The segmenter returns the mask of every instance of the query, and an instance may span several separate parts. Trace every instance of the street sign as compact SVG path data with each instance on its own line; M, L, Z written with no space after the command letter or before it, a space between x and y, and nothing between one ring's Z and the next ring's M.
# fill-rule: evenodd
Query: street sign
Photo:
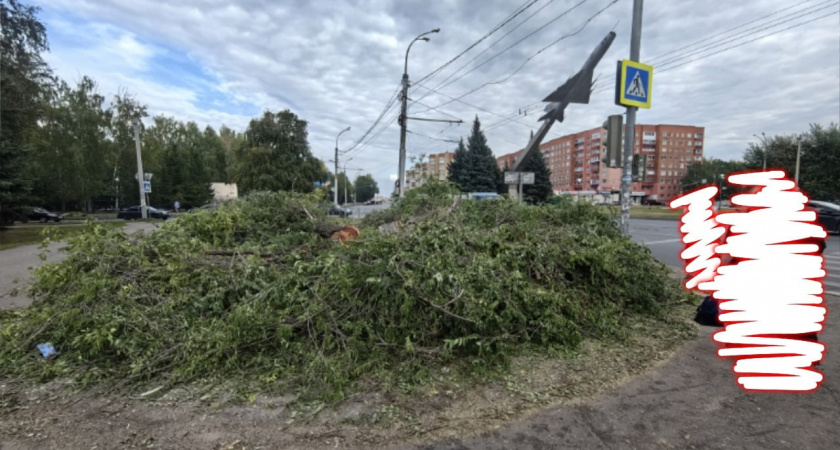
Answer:
M535 174L532 172L505 172L505 184L520 184L520 175L522 184L535 184Z
M628 60L621 60L618 65L616 101L617 105L643 108L649 109L651 105L651 99L653 79L653 67L645 64Z
M148 181L144 181L143 184L143 189L144 193L151 193L151 183Z

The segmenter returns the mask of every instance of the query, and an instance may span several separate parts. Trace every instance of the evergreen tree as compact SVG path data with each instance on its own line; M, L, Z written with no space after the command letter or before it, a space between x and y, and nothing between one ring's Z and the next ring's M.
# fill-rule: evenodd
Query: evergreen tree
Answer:
M551 182L551 173L540 150L539 148L528 158L523 167L523 172L534 172L534 185L523 185L523 197L525 201L532 204L546 202L553 194L553 190Z
M505 182L504 173L510 171L510 167L506 159L504 167L500 172L497 191L498 194L503 195L508 194L509 190L508 186Z
M476 115L471 135L468 137L466 156L460 179L457 183L462 192L496 192L498 188L498 180L501 175L495 157L487 143L486 138L480 127L480 121Z
M460 188L463 181L465 168L468 163L468 156L467 149L462 138L461 138L452 160L449 164L448 173L448 180L452 182Z

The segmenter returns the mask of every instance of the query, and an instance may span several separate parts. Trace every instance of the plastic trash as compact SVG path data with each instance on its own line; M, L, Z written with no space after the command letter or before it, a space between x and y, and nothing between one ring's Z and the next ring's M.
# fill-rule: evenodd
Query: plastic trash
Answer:
M42 344L38 344L37 347L39 351L40 351L44 358L48 358L56 354L56 352L54 348L51 343L44 343Z

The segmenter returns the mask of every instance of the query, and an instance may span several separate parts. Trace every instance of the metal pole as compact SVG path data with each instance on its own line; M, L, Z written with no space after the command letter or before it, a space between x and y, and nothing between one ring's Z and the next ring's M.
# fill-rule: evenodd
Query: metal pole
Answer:
M406 153L405 142L406 144L407 110L407 97L408 83L407 64L409 52L413 43L419 40L428 41L431 39L423 36L433 33L437 33L440 31L439 27L415 37L409 45L406 51L404 65L404 72L402 78L401 107L401 112L399 118L399 122L401 127L400 134L399 167L399 197L404 197L405 189L405 173Z
M141 212L141 216L144 220L148 218L147 203L146 205L145 192L143 188L145 178L142 164L140 134L140 123L139 119L134 119L133 126L134 124L134 133L136 148L136 154L138 171L137 176L139 188Z
M350 130L352 127L348 127L343 130L339 132L336 138L335 151L335 163L334 180L335 184L334 189L334 205L338 208L338 173L339 161L338 140L341 135L345 132Z
M629 235L629 216L631 200L632 164L632 157L635 147L635 139L636 107L627 107L626 116L627 114L625 133L625 137L623 173L621 184L621 213L620 224L622 231L625 235ZM630 60L638 62L640 57L640 52L642 21L643 0L634 0L632 22L631 37Z
M401 111L399 120L401 128L400 133L399 166L399 196L400 198L404 197L405 189L405 175L406 149L405 145L406 141L407 111L407 100L408 78L407 73L404 73L402 79L401 106ZM406 65L407 63L408 50L406 53Z
M520 172L518 177L519 181L519 204L521 205L523 201L523 188L522 177L522 173Z
M767 165L766 161L767 151L766 136L764 132L762 132L763 142L764 147L763 152L763 171L766 171L766 167Z
M797 139L798 142L797 153L795 172L795 182L798 187L798 183L800 168L801 144L801 137L800 135Z

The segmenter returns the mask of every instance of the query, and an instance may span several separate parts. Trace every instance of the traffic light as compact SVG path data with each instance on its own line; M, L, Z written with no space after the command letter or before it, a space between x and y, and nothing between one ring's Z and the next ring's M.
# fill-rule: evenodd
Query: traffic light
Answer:
M611 168L622 167L622 157L621 152L622 148L623 120L623 115L611 115L604 124L606 130L606 146L607 150L606 165Z

